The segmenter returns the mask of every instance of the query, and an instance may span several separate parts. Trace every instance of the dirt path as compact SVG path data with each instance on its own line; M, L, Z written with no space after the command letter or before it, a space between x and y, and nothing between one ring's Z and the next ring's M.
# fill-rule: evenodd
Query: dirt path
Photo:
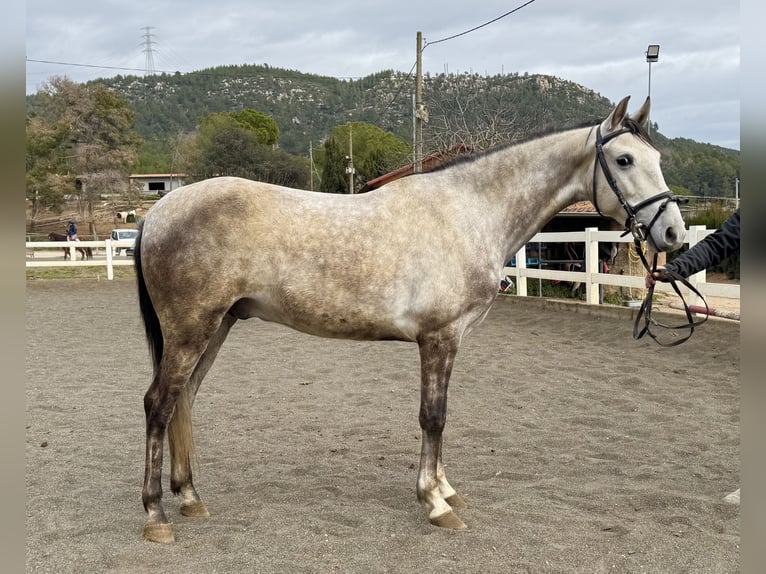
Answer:
M725 317L738 317L740 314L740 299L708 296L705 299L708 305L709 309L723 312ZM684 314L683 305L679 297L674 293L655 293L656 300L655 304L655 308L665 312L676 314ZM728 279L725 274L719 273L706 273L706 282L711 283L738 284L739 279ZM691 304L692 299L689 296L687 303Z
M739 486L739 322L711 318L687 343L667 350L646 339L633 341L631 310L502 297L481 327L465 339L453 372L445 447L448 476L470 505L461 515L470 530L456 533L431 527L414 491L419 452L417 347L405 343L337 341L315 338L254 320L237 324L201 390L194 410L199 459L196 482L212 516L202 521L182 518L164 479L166 507L175 524L177 542L169 547L141 541L144 518L140 495L144 455L143 396L151 375L132 281L28 281L26 304L27 348L26 418L27 572L194 573L409 573L430 570L467 573L733 573L739 570L739 507L722 501L724 496Z

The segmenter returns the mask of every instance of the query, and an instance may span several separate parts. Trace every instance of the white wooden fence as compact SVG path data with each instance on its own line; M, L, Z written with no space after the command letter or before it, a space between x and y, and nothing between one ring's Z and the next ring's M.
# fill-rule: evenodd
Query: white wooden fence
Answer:
M586 290L586 303L599 304L599 285L611 285L644 290L644 273L642 269L639 276L598 273L598 242L617 242L633 244L632 236L621 237L621 231L602 231L597 228L588 228L583 231L575 232L538 233L528 243L548 243L567 242L584 243L585 271L567 271L527 267L526 245L515 255L515 267L504 267L503 274L514 278L517 295L527 296L527 279L534 278L578 282L584 283ZM106 266L108 280L113 279L113 267L133 265L133 258L115 259L112 255L113 249L132 247L134 241L114 241L107 239L102 241L56 242L26 242L27 256L26 267L95 266ZM740 286L735 284L707 283L705 270L689 277L690 283L704 295L736 299L740 299ZM64 248L70 249L71 259L39 260L34 257L35 250L60 250ZM686 233L685 242L692 246L714 231L701 226L691 226ZM76 253L77 247L92 247L95 252L93 260L79 260ZM673 292L669 284L658 283L654 291ZM695 297L689 297L690 304L695 305L701 304ZM685 296L690 293L686 289L681 288ZM99 255L103 248L105 257Z
M586 290L586 303L591 304L599 304L599 285L611 285L644 290L646 273L642 268L639 275L628 275L598 273L598 242L615 242L628 243L633 250L633 238L631 234L621 238L622 232L616 231L601 231L596 228L587 228L583 231L577 232L539 233L529 240L529 244L542 243L575 242L584 243L584 271L565 271L550 269L527 267L526 246L520 249L515 258L515 267L504 267L503 273L514 279L517 295L527 296L527 278L533 278L579 282L584 283ZM736 284L706 283L706 272L702 271L689 277L689 281L704 296L712 296L736 299L740 299L740 286ZM686 233L685 242L692 246L716 230L708 230L703 226L690 226ZM684 296L691 295L688 299L691 305L702 304L686 288L680 287ZM658 283L654 292L673 292L672 287L665 283ZM651 258L647 254L647 258L651 264Z
M85 240L68 242L48 241L26 242L26 268L46 267L106 266L107 279L112 280L114 276L114 266L133 266L133 258L117 259L113 257L113 249L119 249L133 248L134 240L114 241L108 238L104 240ZM63 260L63 253L60 258L43 260L35 257L36 253L43 250L62 253L63 249L69 249L69 260ZM94 253L94 259L79 259L78 248L86 248L91 247Z

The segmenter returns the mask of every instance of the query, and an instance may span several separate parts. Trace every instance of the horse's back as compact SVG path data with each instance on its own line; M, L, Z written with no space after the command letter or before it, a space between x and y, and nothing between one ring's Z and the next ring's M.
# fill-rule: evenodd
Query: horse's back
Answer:
M349 242L363 243L382 222L385 215L373 205L376 201L366 197L318 193L232 177L218 177L189 185L163 197L146 216L143 233L144 246L157 243L174 244L176 248L200 255L207 251L215 251L219 257L226 253L245 254L251 257L270 259L275 251L294 254L297 258L302 253L317 255L349 246Z
M185 186L163 197L146 216L146 226L152 227L154 233L163 228L162 221L168 228L179 225L191 225L206 230L223 222L227 225L223 229L216 227L216 232L224 237L232 235L226 228L237 230L237 222L246 222L249 228L253 221L263 217L266 222L275 220L275 227L282 228L290 222L311 215L317 215L324 211L331 213L342 206L350 196L318 193L234 177L215 177Z
M412 201L411 196L391 186L386 192L355 195L321 193L285 187L233 177L218 177L191 184L163 197L148 213L144 221L143 237L145 244L155 242L172 243L192 235L194 241L182 242L196 252L198 242L218 249L239 250L241 245L250 252L254 246L262 253L273 249L294 254L309 253L314 257L335 256L347 251L375 252L382 257L415 240L418 233L431 243L439 241L435 233L427 234L429 213L436 221L445 217L432 214L435 209L422 201ZM440 236L450 231L442 226Z

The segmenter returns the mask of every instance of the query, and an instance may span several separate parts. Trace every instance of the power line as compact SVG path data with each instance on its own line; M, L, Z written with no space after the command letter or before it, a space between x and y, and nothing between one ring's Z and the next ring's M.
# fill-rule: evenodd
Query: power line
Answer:
M536 0L530 0L522 5L512 10L478 26L472 28L463 32L444 38L431 42L426 42L423 48L423 50L429 45L448 41L470 33L487 26L518 11L534 2Z
M144 75L157 73L164 74L171 74L181 73L177 70L172 71L166 70L155 70L154 65L151 44L154 43L151 39L150 27L141 28L146 30L145 39L146 65L144 69L114 66L108 66L34 59L26 58L27 62L90 68L137 72L144 72ZM491 20L462 32L431 42L425 41L422 51L431 44L442 43L463 36L487 26L508 16L535 2L535 0L529 0L523 4ZM332 76L338 79L356 80L364 78L362 76ZM196 74L208 76L221 76L226 74L197 71ZM411 77L416 64L415 62L406 77L404 82ZM405 84L403 82L393 101L399 96Z
M99 65L78 63L65 62L33 59L27 58L26 62L48 64L69 66L78 67L82 67L102 69L109 69L123 71L134 71L141 72L145 71L145 68L132 68L116 66ZM171 74L176 72L164 71L160 71L160 73L166 73Z
M457 34L431 42L425 42L425 44L421 50L421 53L429 45L444 42L467 34L489 25L518 11L534 2L536 0L530 0L525 3L512 10L478 26ZM391 107L401 93L406 81L411 77L413 71L417 64L417 60L411 68L400 88L387 107L387 109Z
M151 33L148 31L153 27L143 27L146 31L145 38L145 42L147 58L147 64L144 68L137 68L88 64L26 58L26 62L100 69L107 69L121 71L142 72L146 73L148 69L151 65L152 73L169 74L181 73L178 70L156 70L153 66L153 62L151 44L154 43L151 39ZM430 45L445 42L463 36L487 26L508 16L535 2L535 0L528 0L527 2L491 20L467 30L432 42L425 41L423 50ZM339 79L346 79L351 80L364 78L361 76L330 76ZM193 73L204 75L215 76L226 75L218 73L213 74L208 72L198 71ZM410 77L415 66L414 63L406 77ZM148 61L151 57L151 62Z
M146 72L146 68L139 68L91 64L67 62L47 60L26 58L26 62L88 68L103 69L107 69L119 71ZM182 73L194 74L213 77L224 77L228 75L226 72L191 71ZM362 79L366 76L325 76L321 74L305 74L308 75L314 75L322 77L330 77L342 80L353 80ZM171 75L181 73L180 70L160 70L154 69L155 73ZM244 77L255 77L262 74L262 72L251 74L238 74ZM280 79L285 79L289 76L283 76L273 75L269 77ZM251 66L248 64L243 64L239 66ZM227 67L222 64L221 67Z

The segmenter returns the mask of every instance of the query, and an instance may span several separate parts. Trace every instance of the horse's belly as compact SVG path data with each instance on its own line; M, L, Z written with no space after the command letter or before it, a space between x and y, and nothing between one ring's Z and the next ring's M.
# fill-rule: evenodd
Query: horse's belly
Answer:
M418 330L415 322L402 317L394 318L385 313L372 313L368 310L353 306L341 307L325 305L315 299L296 302L277 301L264 297L248 297L238 300L228 312L241 320L256 317L263 320L283 324L296 330L321 337L363 340L391 340L414 341Z

